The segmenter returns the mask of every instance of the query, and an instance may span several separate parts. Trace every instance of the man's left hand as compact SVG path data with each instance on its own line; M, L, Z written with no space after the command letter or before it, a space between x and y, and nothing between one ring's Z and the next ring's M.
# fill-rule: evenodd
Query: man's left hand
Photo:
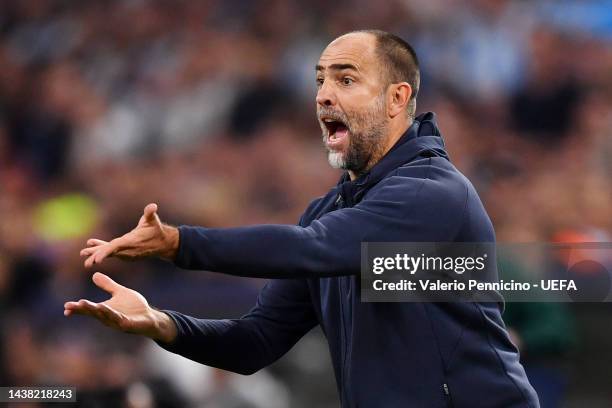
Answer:
M170 260L174 259L178 250L179 233L177 228L162 223L157 213L157 204L152 203L146 206L136 228L122 236L109 241L91 238L87 242L88 247L81 250L80 255L86 257L84 265L88 268L103 261L106 257L117 257L123 259L131 260L146 257L158 257Z

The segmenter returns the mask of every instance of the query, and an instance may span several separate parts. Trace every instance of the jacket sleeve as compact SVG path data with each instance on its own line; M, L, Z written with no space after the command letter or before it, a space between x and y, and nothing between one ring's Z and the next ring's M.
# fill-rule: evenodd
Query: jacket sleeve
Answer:
M180 237L179 249L175 263L180 267L188 269L199 269L241 276L272 278L315 278L356 274L360 271L361 242L426 242L451 240L461 220L466 197L465 190L451 194L431 180L421 179L407 182L401 177L390 177L375 191L370 191L362 201L354 207L339 209L324 215L307 226L279 225L266 225L221 229L186 226L179 227Z
M283 355L305 334L318 323L311 301L307 282L303 280L275 280L269 282L260 293L255 307L241 319L221 320L199 319L172 311L163 311L175 321L178 333L174 342L170 343L157 342L162 348L203 364L246 375L253 373L275 361Z

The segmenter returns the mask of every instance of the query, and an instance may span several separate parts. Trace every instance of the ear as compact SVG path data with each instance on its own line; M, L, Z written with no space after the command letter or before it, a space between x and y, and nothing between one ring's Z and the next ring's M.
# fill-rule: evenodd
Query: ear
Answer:
M405 113L407 109L408 104L412 95L412 89L410 85L406 82L403 82L395 84L391 84L388 89L388 113L391 118L393 118L400 114Z

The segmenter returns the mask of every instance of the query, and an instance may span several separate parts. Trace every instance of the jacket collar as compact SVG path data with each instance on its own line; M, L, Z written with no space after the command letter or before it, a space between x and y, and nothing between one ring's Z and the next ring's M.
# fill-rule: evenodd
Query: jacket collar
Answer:
M352 182L347 171L339 179L338 187L340 191L336 204L346 208L355 205L371 187L379 182L392 171L418 157L441 157L450 160L446 151L444 142L437 125L435 112L426 112L415 118L412 124L385 156L366 173Z

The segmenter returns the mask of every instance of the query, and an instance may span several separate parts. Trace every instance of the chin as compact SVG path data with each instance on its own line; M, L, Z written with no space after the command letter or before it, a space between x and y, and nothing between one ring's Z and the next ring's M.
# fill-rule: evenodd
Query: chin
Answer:
M328 153L328 161L332 168L343 169L345 168L344 152L330 151Z

